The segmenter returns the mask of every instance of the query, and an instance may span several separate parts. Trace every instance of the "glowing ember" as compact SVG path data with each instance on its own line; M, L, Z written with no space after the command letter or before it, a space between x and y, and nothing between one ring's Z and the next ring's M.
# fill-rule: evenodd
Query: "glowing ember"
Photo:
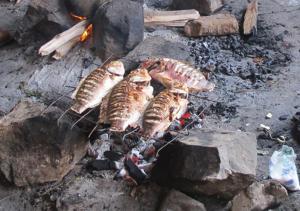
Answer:
M92 28L93 28L92 24L89 24L85 31L83 32L80 38L80 41L83 42L89 38L92 33Z

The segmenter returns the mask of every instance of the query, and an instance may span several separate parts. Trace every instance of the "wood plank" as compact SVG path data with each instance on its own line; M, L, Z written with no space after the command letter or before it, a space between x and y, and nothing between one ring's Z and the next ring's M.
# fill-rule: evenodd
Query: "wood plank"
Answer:
M190 20L194 20L199 18L200 16L199 12L193 9L189 10L185 10L167 11L145 11L144 17L144 21L146 26L154 26L158 25L165 26L172 26L183 27L186 22Z
M248 4L244 17L243 29L243 33L246 35L250 35L253 31L253 33L256 33L257 28L257 24L258 8L258 0L251 0L253 1Z
M185 29L185 34L190 37L196 37L213 35L214 36L223 35L234 34L239 32L239 27L237 19L233 15L229 14L216 14L218 15L206 16L202 16L198 19L197 20L189 21L185 26L184 31Z

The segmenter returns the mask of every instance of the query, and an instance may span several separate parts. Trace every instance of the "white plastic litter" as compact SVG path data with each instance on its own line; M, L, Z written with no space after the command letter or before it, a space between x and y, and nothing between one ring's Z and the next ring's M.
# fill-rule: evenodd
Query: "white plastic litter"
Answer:
M278 181L288 189L292 191L295 191L300 190L299 181L297 173L296 164L295 166L296 155L294 152L293 148L285 145L283 145L281 149L279 151L275 151L271 157L269 165L269 169L270 177L273 179Z

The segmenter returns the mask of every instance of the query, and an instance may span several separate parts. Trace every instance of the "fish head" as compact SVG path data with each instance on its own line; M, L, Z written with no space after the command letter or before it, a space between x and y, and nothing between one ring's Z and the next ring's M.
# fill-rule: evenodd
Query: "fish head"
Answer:
M149 85L150 81L151 81L151 77L148 72L147 69L143 68L142 68L135 70L130 73L127 77L129 81L137 84L145 84Z
M187 99L188 97L188 91L189 93L188 87L184 84L177 82L173 82L171 86L170 91L172 93L177 97L181 98L182 99Z
M120 76L123 76L125 74L125 70L123 62L122 62L118 60L114 61L112 61L105 66L106 70L112 74Z

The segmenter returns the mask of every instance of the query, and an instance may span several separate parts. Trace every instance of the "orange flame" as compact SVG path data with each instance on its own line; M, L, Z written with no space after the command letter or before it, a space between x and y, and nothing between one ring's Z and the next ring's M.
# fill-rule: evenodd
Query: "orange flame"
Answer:
M83 16L79 16L72 13L70 13L70 14L75 21L87 20L85 19L87 18Z
M83 42L89 38L91 36L93 27L92 24L89 24L88 26L82 34L80 38L80 41Z

